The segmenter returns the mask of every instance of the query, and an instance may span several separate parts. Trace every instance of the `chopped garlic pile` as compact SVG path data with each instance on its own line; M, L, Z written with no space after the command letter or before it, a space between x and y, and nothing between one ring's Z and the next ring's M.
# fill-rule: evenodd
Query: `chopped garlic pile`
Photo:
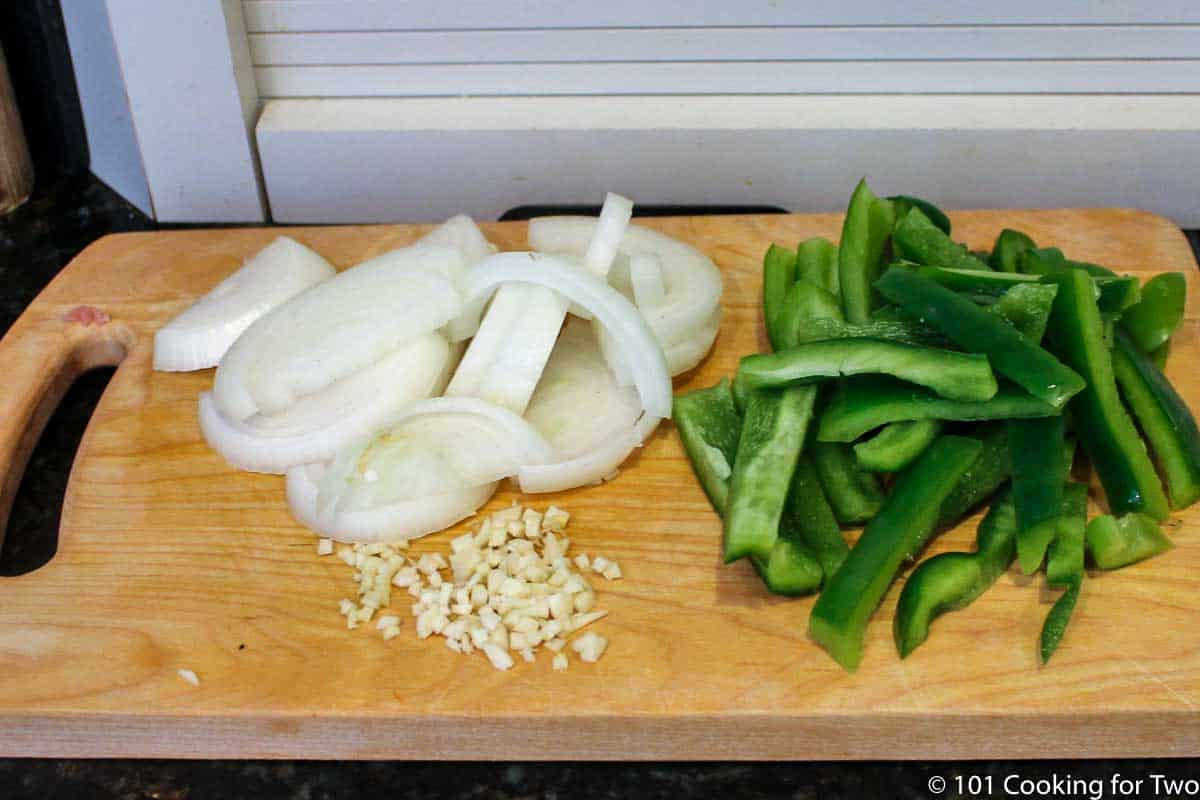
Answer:
M339 610L351 630L371 621L379 610L389 608L393 588L405 589L416 601L411 608L419 638L441 635L449 649L466 655L480 650L495 668L505 671L515 665L514 654L531 663L539 646L554 651L553 668L560 671L568 667L567 638L609 613L595 608L596 593L583 573L590 572L611 581L623 577L618 563L602 556L568 558L570 540L563 535L570 514L551 505L544 514L515 504L491 515L476 530L453 539L448 561L441 553L425 553L415 559L404 553L409 543L355 545L338 549L338 555L355 570L354 577L359 586L359 603L343 598ZM583 662L596 662L607 648L608 640L591 630L577 637L570 646ZM374 625L386 641L400 635L400 617L381 613ZM333 553L332 541L320 540L318 555Z

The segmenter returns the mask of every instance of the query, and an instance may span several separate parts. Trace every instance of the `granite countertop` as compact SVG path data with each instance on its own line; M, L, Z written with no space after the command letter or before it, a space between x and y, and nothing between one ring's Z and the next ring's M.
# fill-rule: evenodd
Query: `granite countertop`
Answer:
M971 796L954 792L955 776L993 778L997 798L1006 775L1043 779L1054 775L1107 780L1115 772L1134 777L1159 772L1178 777L1194 777L1200 767L1196 761L1000 762L993 763L607 764L500 764L482 763L179 761L0 759L0 799L25 800L70 798L157 799L257 797L314 800L381 794L401 798L588 798L595 797L730 798L914 798ZM40 192L25 206L0 222L0 331L5 331L48 281L85 246L106 233L157 229L155 224L92 177L73 179ZM16 500L0 562L0 576L24 573L48 561L55 549L61 500L77 442L111 372L103 369L78 380L50 422L34 454ZM937 775L950 781L951 789L938 795L929 792L930 780ZM1188 232L1194 249L1200 252L1200 235Z

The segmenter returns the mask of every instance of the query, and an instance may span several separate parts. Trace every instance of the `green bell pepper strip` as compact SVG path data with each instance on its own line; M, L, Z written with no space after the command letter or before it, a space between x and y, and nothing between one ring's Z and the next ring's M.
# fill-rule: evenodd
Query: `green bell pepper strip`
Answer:
M919 274L904 270L890 270L875 284L883 295L972 353L985 354L994 369L1036 397L1057 408L1062 408L1069 399L1084 388L1083 379L1046 350L1025 340L1015 329L956 293Z
M812 442L810 446L812 459L824 491L838 521L846 525L860 524L872 519L885 502L885 494L876 476L859 468L848 445L836 443Z
M1027 285L1049 285L1054 283L1057 272L1044 275L1009 273L924 266L916 269L922 276L934 281L947 288L984 299L991 295L999 296L1018 286ZM1140 300L1141 290L1137 279L1131 276L1093 277L1101 311L1119 314Z
M1040 638L1040 654L1042 663L1046 663L1060 644L1079 596L1084 576L1084 560L1087 502L1087 490L1084 484L1069 482L1063 491L1062 509L1057 533L1049 549L1046 570L1046 582L1049 587L1066 589L1063 595L1054 603L1044 622Z
M1022 572L1028 576L1040 568L1047 549L1056 532L1061 511L1063 486L1069 467L1064 461L1065 422L1062 416L1008 421L1009 446L1013 470L1013 497L1018 526L1017 551Z
M996 314L1007 321L1030 343L1036 345L1040 343L1045 333L1057 288L1057 284L1025 284L1013 287L999 297L996 303L985 308L988 312Z
M894 213L890 202L878 198L871 192L864 178L857 186L850 200L843 225L838 253L839 286L846 321L856 324L866 323L874 304L871 287L880 271L886 244L894 223Z
M966 247L955 242L934 224L920 209L912 208L898 220L892 235L893 249L896 255L919 264L977 270L989 270L988 265L971 254Z
M1187 282L1183 273L1171 272L1157 275L1147 281L1142 287L1140 301L1125 311L1121 319L1121 324L1132 340L1144 352L1149 353L1164 345L1182 323L1186 299Z
M956 524L972 510L990 497L1011 478L1012 468L1006 427L1003 422L982 423L969 435L981 442L981 449L976 459L963 475L943 503L939 513L938 529L947 528Z
M1172 543L1162 532L1157 521L1146 515L1136 512L1119 517L1104 514L1093 519L1087 524L1086 535L1087 548L1096 566L1106 570L1117 569L1149 558L1171 549Z
M750 392L732 474L724 526L724 555L726 563L752 555L768 560L775 544L791 477L805 440L807 428L812 417L817 387L804 387Z
M834 512L825 494L815 463L807 453L802 453L793 475L784 512L781 534L783 530L794 530L818 561L825 577L831 577L844 561L849 550Z
M1022 232L1006 228L998 235L992 250L989 265L995 270L1007 273L1014 273L1019 272L1021 255L1026 251L1036 247L1035 242L1028 236Z
M719 383L711 387L677 395L673 403L673 420L691 465L703 489L717 513L724 517L728 502L729 484L742 426L742 419L734 404L728 379L724 379Z
M943 435L922 456L901 474L885 504L867 526L841 567L827 583L812 610L808 627L809 635L848 671L854 671L860 663L867 624L904 561L915 556L935 531L939 508L957 481L978 455L981 445L976 439Z
M813 237L800 243L797 249L796 280L803 280L825 289L835 295L840 295L838 252L837 246L822 237Z
M766 252L763 262L763 305L765 326L773 349L781 348L777 322L787 291L795 281L797 258L796 252L772 243Z
M1067 259L1059 248L1032 248L1021 253L1019 264L1021 272L1030 274L1049 275L1072 269L1080 269L1093 277L1116 277L1116 273L1102 266L1086 262L1080 262Z
M1048 334L1056 354L1086 379L1087 387L1073 397L1068 406L1075 431L1103 485L1110 507L1114 512L1143 511L1158 519L1165 519L1168 513L1167 499L1145 446L1118 395L1110 352L1103 343L1101 318L1087 274L1080 270L1070 270L1058 276L1059 287L1050 321Z
M913 208L917 208L940 230L949 237L951 234L951 222L945 213L933 203L916 197L904 195L894 195L887 198L893 206L895 217L899 221Z
M1162 471L1171 507L1178 509L1185 508L1200 498L1200 431L1189 408L1160 370L1153 365L1152 360L1138 349L1124 330L1117 332L1115 349L1112 354L1114 374L1127 405L1136 418Z
M946 399L920 387L885 376L865 375L844 380L823 412L818 429L818 439L822 441L851 442L874 429L893 422L923 419L938 419L950 421L968 421L1055 416L1061 412L1052 406L1008 384L1001 384L997 394L990 400L979 402Z
M1170 340L1149 353L1148 356L1152 362L1159 371L1164 371L1166 366L1170 350Z
M776 351L789 349L801 343L813 340L812 336L816 335L822 339L842 338L841 333L846 327L839 298L831 292L806 280L801 280L794 283L788 290L776 322L778 342L772 342ZM814 330L828 330L829 334L813 333Z
M755 556L750 556L750 562L764 584L771 593L783 596L795 597L815 593L820 587L824 574L811 549L794 534L788 534L782 527L769 557L765 559Z
M774 388L861 374L887 374L931 389L946 398L973 401L986 401L996 394L997 384L986 356L977 354L927 348L875 339L842 339L805 344L774 354L755 354L743 357L739 366L739 377L749 389ZM1019 335L1007 328L1019 341Z
M918 457L939 436L943 423L939 420L928 419L892 423L870 438L853 446L858 468L868 472L898 472Z
M977 529L975 553L949 552L940 554L921 563L908 578L900 595L894 619L893 633L899 655L903 659L927 639L931 621L945 612L964 608L974 601L1007 570L1015 558L1016 516L1011 494L1007 492L995 501Z

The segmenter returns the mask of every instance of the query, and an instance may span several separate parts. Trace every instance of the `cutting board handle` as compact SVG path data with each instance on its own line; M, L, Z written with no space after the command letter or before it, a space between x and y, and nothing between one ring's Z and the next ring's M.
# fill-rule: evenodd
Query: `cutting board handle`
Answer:
M4 381L0 395L0 546L4 539L12 503L29 458L48 420L75 379L92 368L119 365L134 342L134 335L125 324L109 320L104 311L81 305L54 317L23 315L0 341L0 375Z

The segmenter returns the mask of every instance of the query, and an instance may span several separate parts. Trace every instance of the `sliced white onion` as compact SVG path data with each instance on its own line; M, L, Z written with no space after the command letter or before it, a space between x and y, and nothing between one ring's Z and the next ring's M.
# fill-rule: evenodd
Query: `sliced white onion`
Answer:
M572 316L565 325L524 416L552 446L555 460L569 459L591 450L634 424L643 411L635 389L617 385L600 352L589 324Z
M337 270L316 252L290 238L281 236L272 241L235 272L156 332L154 339L153 368L162 371L190 371L214 367L238 337L258 318L303 291L334 276Z
M637 423L615 433L608 440L594 449L573 458L549 464L525 466L520 470L518 478L521 491L528 493L541 493L562 491L581 486L599 483L611 478L636 447L640 446L661 422L661 418L645 415Z
M692 246L653 230L636 225L628 225L618 251L627 259L617 259L610 274L610 282L622 289L626 283L632 293L629 257L639 254L655 254L660 260L666 294L665 303L642 312L664 348L695 337L718 306L723 287L721 275L713 261ZM528 238L532 249L549 253L579 256L586 252L598 223L591 217L547 217L530 220Z
M633 204L631 200L615 193L607 193L599 217L594 221L595 226L584 255L584 265L587 270L600 277L606 277L632 218Z
M313 464L288 469L286 485L288 507L294 517L302 524L321 535L345 542L389 542L415 538L444 529L469 516L486 503L496 489L496 482L361 511L340 511L325 515L317 514L317 498L321 481L326 468L320 464Z
M214 398L219 409L232 420L243 420L257 413L278 413L303 396L313 393L376 362L404 342L439 328L462 310L457 289L447 276L461 269L462 256L456 248L421 245L394 251L348 270L300 294L259 319L245 331L221 361L214 381Z
M672 401L672 388L664 357L653 332L634 306L624 296L592 274L577 268L564 258L542 254L506 252L497 254L467 269L463 274L462 287L466 304L465 317L476 319L489 298L499 285L513 281L533 283L552 289L585 309L610 331L628 360L643 407L653 417L670 417Z
M525 411L542 375L566 315L568 304L560 295L544 287L521 283L511 283L499 287L445 394L449 396L473 396L501 406L519 415Z
M202 393L199 403L199 425L208 444L231 464L247 471L282 474L293 466L328 460L343 448L392 424L411 403L433 394L444 371L450 348L442 337L436 334L426 334L406 343L373 365L303 398L283 412L271 415L255 415L241 421L231 420L219 411L210 393Z
M701 330L692 338L667 347L664 352L669 371L672 376L677 376L697 366L704 358L712 347L718 333L721 316L719 307L713 313L709 320Z
M462 255L462 267L468 266L484 259L497 251L496 247L488 241L480 229L470 217L465 215L458 215L447 220L416 241L415 245L435 245L456 247ZM444 333L452 343L468 339L471 335L471 329L456 317L445 326ZM451 277L456 282L460 274L456 272Z
M516 473L523 465L545 463L553 458L550 446L530 424L512 412L474 397L424 399L408 407L390 428L373 439L339 451L325 475L318 500L318 512L360 511L489 483Z
M642 312L662 306L666 300L666 292L662 269L661 257L654 253L637 253L629 258L630 281L635 303Z

